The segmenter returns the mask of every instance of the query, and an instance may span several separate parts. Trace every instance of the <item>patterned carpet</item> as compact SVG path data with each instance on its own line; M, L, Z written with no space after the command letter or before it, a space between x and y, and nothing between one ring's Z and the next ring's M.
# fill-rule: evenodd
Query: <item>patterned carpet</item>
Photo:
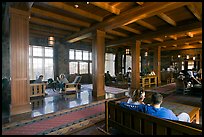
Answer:
M157 87L151 89L147 89L144 91L151 92L156 92L160 93L164 95L165 93L167 95L173 93L175 90L176 92L176 83L171 83L169 84Z
M83 128L90 125L105 119L104 118L105 104L104 105L105 100L101 101L95 102L91 104L85 105L70 109L61 111L51 114L49 114L41 116L34 118L31 120L23 121L16 123L11 123L2 128L2 135L56 135L69 134L81 128Z

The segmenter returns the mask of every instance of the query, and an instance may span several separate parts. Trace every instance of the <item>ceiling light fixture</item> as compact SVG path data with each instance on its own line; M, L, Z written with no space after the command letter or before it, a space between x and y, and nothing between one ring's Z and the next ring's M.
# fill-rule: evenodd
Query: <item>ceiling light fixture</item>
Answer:
M76 9L77 8L80 6L76 4L74 5Z

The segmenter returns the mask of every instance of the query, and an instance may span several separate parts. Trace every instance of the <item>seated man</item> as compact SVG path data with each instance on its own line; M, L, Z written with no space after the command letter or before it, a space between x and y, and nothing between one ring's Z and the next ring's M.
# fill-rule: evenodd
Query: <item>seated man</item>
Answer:
M112 79L113 79L110 74L108 70L106 74L105 72L105 83L107 84L111 84L112 83Z
M162 107L161 106L163 98L163 96L162 95L158 93L154 93L153 95L152 93L151 101L151 105L147 104L142 104L138 105L130 104L125 102L121 102L120 105L121 107L126 108L133 110L134 110L146 113L156 117L165 119L174 120L182 121L186 122L190 122L190 116L186 113L182 113L177 116L172 112L173 111L166 108Z
M40 75L39 78L34 81L34 83L43 83L42 79L43 81L43 75Z
M58 86L60 90L60 92L66 90L64 88L66 83L70 83L69 82L65 76L64 74L60 74L59 78L58 76L57 79L58 83L59 82Z

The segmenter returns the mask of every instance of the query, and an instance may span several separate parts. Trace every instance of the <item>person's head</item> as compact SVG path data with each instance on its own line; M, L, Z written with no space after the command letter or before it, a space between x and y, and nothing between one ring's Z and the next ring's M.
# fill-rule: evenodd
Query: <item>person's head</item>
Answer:
M107 74L109 74L109 71L107 71Z
M43 75L41 75L38 77L42 80L43 79Z
M62 79L66 77L65 76L64 74L60 74L60 78Z
M153 93L151 98L151 102L153 105L157 105L161 104L163 100L163 96L159 93Z
M134 102L137 101L143 101L145 98L145 91L142 89L138 89L134 91L133 94L132 99Z

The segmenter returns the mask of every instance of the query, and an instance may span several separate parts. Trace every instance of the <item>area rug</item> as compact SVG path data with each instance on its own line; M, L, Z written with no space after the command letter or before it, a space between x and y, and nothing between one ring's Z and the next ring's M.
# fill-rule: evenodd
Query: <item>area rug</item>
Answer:
M114 94L118 94L128 92L128 89L124 89L118 88L113 87L105 86L105 92L107 93ZM87 85L82 85L82 89L83 88L93 89L93 85L91 84L85 84Z
M105 112L105 100L102 101L100 101L94 102L90 104L85 105L74 108L61 111L50 114L45 115L34 118L31 120L26 120L16 123L12 123L3 127L2 128L2 135L60 135L69 134L75 131L100 121L104 120L105 116L104 112ZM112 99L108 99L106 100L110 100Z
M176 83L171 83L169 84L157 87L151 89L147 89L144 91L151 92L156 92L160 93L164 95L167 95L172 93L176 91Z

